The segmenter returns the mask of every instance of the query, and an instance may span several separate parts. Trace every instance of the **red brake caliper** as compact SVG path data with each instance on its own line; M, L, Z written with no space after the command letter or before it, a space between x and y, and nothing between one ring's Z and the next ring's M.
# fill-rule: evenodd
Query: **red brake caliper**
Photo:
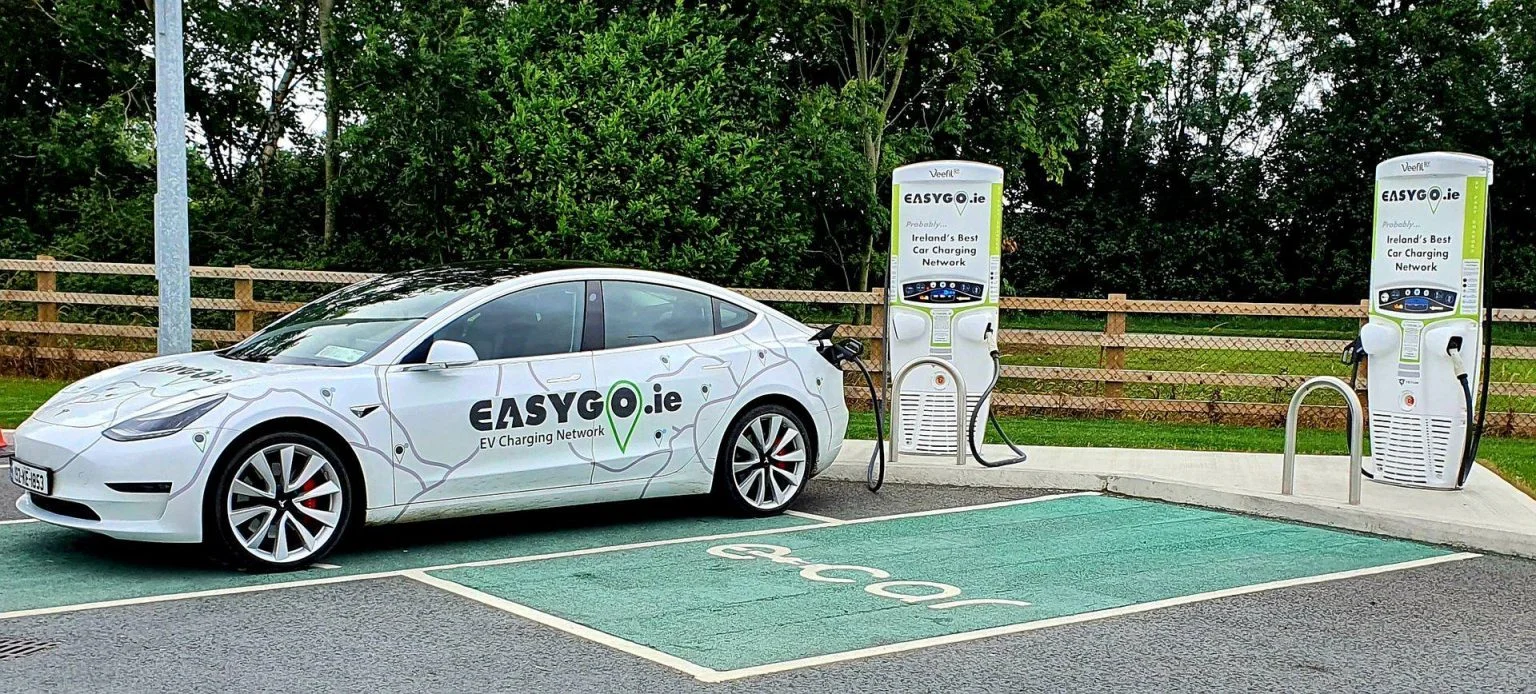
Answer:
M318 483L312 477L301 486L301 493L306 493L318 487ZM318 509L318 498L312 498L300 502L303 506L313 509Z
M769 450L770 454L779 450L785 441L786 435L782 432ZM791 467L788 461L774 460L772 465L786 471L790 471Z

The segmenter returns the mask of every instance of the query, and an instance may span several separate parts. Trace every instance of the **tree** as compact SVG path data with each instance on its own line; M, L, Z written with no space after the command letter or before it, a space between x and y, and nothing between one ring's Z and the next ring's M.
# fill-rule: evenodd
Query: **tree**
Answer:
M841 125L862 154L862 171L848 171L837 158L837 169L857 177L856 198L835 201L833 210L864 210L846 245L855 249L857 287L867 287L877 254L876 239L885 237L889 211L882 193L894 165L928 157L972 157L1014 168L1036 164L1059 176L1066 159L1062 153L1076 146L1077 124L1098 94L1132 87L1138 72L1136 55L1156 32L1133 2L1058 2L1046 0L827 0L756 4L760 32L788 58L804 111L796 120Z
M323 243L327 249L334 245L338 199L337 182L338 170L337 153L337 142L340 124L340 97L338 93L336 46L334 42L335 6L337 0L318 0L318 32L323 74L323 87L325 118L325 128L323 152L324 182Z
M1370 181L1376 162L1417 151L1449 150L1493 154L1498 145L1493 95L1499 92L1500 56L1482 0L1446 0L1434 3L1385 2L1368 6L1347 0L1316 0L1285 5L1286 17L1305 39L1302 52L1312 71L1318 95L1290 120L1269 163L1277 204L1273 233L1279 246L1276 274L1293 283L1285 297L1355 302L1366 292L1372 203ZM1519 178L1506 181L1496 169L1496 195L1506 186L1519 189Z

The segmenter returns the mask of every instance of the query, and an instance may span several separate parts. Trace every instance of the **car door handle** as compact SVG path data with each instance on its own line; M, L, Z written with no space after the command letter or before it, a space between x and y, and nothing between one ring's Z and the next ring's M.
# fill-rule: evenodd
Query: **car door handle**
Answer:
M545 383L567 383L576 381L580 379L580 373L562 377L546 379Z

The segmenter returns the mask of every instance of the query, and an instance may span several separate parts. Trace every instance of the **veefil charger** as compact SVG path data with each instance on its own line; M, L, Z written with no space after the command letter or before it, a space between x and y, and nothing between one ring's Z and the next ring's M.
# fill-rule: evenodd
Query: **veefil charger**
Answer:
M996 366L992 357L999 320L1002 197L1003 169L971 161L931 161L902 166L893 172L892 228L886 328L887 372L892 378L914 359L933 356L953 364L967 385L970 435L977 445L986 420L989 397L983 400L981 385L996 379ZM956 386L938 366L918 365L900 383L901 398L890 406L900 409L900 431L892 432L892 442L903 452L932 455L957 455Z
M1493 177L1493 163L1486 158L1465 154L1436 152L1392 158L1377 165L1376 174L1368 323L1361 328L1360 345L1367 356L1370 434L1372 461L1365 471L1376 481L1416 487L1455 489L1463 485L1476 453L1474 415L1479 384L1487 382L1484 297L1489 190Z

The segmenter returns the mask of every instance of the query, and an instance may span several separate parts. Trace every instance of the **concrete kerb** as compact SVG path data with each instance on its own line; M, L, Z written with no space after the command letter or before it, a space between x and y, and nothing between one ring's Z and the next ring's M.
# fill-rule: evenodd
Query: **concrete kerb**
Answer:
M959 467L949 458L910 458L887 468L886 482L896 483L1095 491L1212 508L1473 550L1536 558L1536 502L1513 488L1493 490L1507 497L1516 495L1527 504L1529 513L1516 524L1493 522L1489 515L1508 522L1501 509L1488 508L1476 519L1431 516L1403 509L1347 505L1342 490L1347 476L1338 473L1339 499L1310 495L1283 496L1278 493L1280 455L1240 454L1248 464L1260 458L1267 465L1272 457L1276 492L1264 493L1242 488L1242 481L1211 479L1198 483L1155 476L1093 469L1094 456L1086 451L1098 451L1107 456L1143 455L1162 458L1190 452L1111 449L1064 449L1028 446L1032 461L1004 468L986 468L973 463ZM844 481L863 481L873 442L850 440L837 460L819 478ZM1441 501L1466 492L1395 489L1384 497L1402 507L1403 494L1428 495L1428 500ZM1483 469L1473 481L1481 485L1506 485L1502 479ZM1313 462L1326 461L1343 469L1348 464L1345 456L1313 456ZM988 445L986 453L1000 458L1008 449ZM1050 463L1042 467L1032 462L1050 457ZM1062 470L1064 459L1073 469ZM1500 498L1501 503L1511 503L1511 498Z
M1336 475L1341 491L1328 497L1257 492L1241 486L1253 480L1207 479L1198 483L1118 470L1094 469L1096 460L1155 457L1165 470L1171 456L1210 458L1225 455L1243 458L1243 463L1273 468L1274 489L1278 492L1280 455L1116 449L1029 447L1031 461L1020 465L989 469L973 463L961 467L948 458L915 458L887 468L887 481L893 483L1096 491L1213 508L1481 551L1536 559L1536 502L1488 470L1476 469L1472 482L1502 495L1503 508L1485 510L1484 519L1434 517L1399 509L1351 506L1343 502L1343 474ZM821 475L827 480L863 481L873 441L849 440L834 465ZM1345 456L1303 456L1303 460L1344 468L1348 464ZM1011 454L1005 447L988 445L983 452L996 458ZM1524 509L1514 524L1487 521L1509 521L1508 503ZM1429 499L1462 492L1415 491ZM1043 458L1050 461L1047 467L1035 463Z

